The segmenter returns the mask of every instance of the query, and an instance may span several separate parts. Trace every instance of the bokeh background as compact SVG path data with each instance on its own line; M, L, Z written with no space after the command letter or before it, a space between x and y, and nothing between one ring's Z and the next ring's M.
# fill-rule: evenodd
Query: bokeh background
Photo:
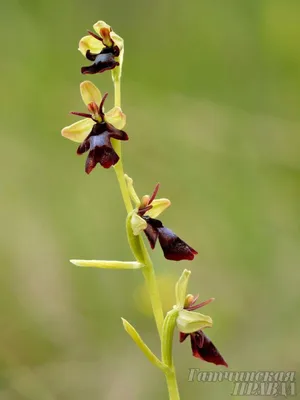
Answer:
M162 296L166 309L174 303L174 284L184 267L193 269L189 292L200 293L201 300L214 296L217 300L204 310L215 319L209 335L229 364L231 370L298 370L300 354L299 344L300 176L300 72L300 2L291 0L137 1L11 0L2 4L0 18L2 50L1 63L1 172L0 365L0 400L167 399L164 377L148 362L121 328L121 315L133 323L153 350L159 354L159 343L140 272L81 269L70 265L69 258L112 259L131 260L124 229L125 212L113 170L96 169L89 177L84 172L84 157L76 157L76 145L60 136L60 129L77 119L67 114L70 110L85 111L79 93L80 67L87 63L77 49L78 40L99 19L106 20L125 40L125 57L122 92L123 110L127 115L130 140L123 145L125 171L133 177L139 195L150 193L158 180L161 184L161 196L171 198L172 206L164 215L163 222L200 252L194 262L171 263L165 260L159 247L152 253L160 283ZM188 368L218 371L217 367L192 358L189 343L179 344L176 337L174 351L182 399L230 399L232 383L188 383ZM113 105L112 86L109 73L91 77L103 92L109 90L108 106Z

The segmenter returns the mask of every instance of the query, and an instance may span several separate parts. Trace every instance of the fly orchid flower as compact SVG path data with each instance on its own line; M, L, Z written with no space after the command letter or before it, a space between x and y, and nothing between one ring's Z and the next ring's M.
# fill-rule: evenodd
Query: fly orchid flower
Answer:
M187 333L180 332L179 339L181 343L189 336L190 336L192 352L193 356L202 360L213 363L217 365L222 365L228 367L228 365L217 349L208 337L204 334L202 329ZM202 307L210 303L215 299L212 298L199 304L195 304L199 296L188 295L186 298L184 308L188 313L193 313L193 311ZM178 328L181 328L177 321Z
M153 250L158 239L166 259L175 261L186 260L193 260L195 255L199 253L181 239L172 231L164 226L160 220L156 219L171 203L168 199L155 199L159 189L159 184L157 184L151 196L146 195L139 201L135 192L132 197L135 199L138 207L131 217L131 224L134 235L139 235L143 230ZM131 185L130 189L131 193L135 190ZM126 180L130 183L129 179Z
M105 114L103 108L107 93L102 97L100 91L94 84L89 81L81 82L80 89L82 98L90 113L70 112L72 114L81 116L85 118L73 124L62 129L62 135L71 140L80 143L76 153L79 155L89 151L85 166L85 170L88 175L93 170L98 162L105 168L109 168L117 163L119 158L112 145L111 138L124 141L129 139L127 135L122 129L125 126L126 118L120 107L115 107Z
M93 64L89 66L83 67L81 69L82 74L92 74L101 73L107 70L111 70L118 66L122 66L124 44L123 39L114 32L110 26L103 21L99 21L93 25L93 27L96 33L88 31L89 35L82 38L79 43L79 51L89 60L93 62Z

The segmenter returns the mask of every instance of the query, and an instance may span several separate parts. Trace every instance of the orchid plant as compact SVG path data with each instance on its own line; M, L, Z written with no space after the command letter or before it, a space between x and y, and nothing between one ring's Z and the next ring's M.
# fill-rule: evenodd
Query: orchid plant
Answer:
M196 305L198 296L187 294L187 286L191 271L184 270L175 287L176 305L164 316L154 268L150 255L142 236L143 231L153 250L158 240L166 259L174 261L193 260L197 252L171 230L165 227L157 217L172 203L166 198L156 199L160 185L156 185L152 194L139 198L134 188L133 181L128 175L124 174L121 150L121 141L128 141L128 135L123 129L126 123L126 118L121 108L121 79L124 50L124 40L114 32L110 26L103 21L99 21L93 25L95 33L91 31L79 41L79 50L92 64L81 68L82 74L96 74L111 70L114 89L114 107L106 113L104 109L107 93L102 96L100 91L91 81L85 81L80 84L81 96L89 112L74 112L70 113L84 118L62 129L62 136L78 143L77 154L81 155L88 152L85 165L86 174L90 174L98 164L104 168L114 167L127 213L126 228L129 245L135 261L79 260L70 260L75 266L111 269L139 269L143 274L147 287L161 345L161 356L159 357L148 347L134 327L127 320L122 318L124 329L151 362L165 374L170 400L180 399L172 353L174 330L178 329L180 343L190 336L193 356L216 365L228 366L226 362L209 338L204 334L203 330L212 326L212 318L194 311L211 302L213 298Z

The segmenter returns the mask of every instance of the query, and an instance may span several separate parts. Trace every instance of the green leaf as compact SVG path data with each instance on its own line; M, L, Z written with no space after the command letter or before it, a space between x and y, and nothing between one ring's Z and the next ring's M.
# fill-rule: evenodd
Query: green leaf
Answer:
M145 343L134 327L125 319L121 317L125 331L127 332L132 339L142 351L146 356L151 363L163 371L165 371L169 368L159 360Z
M92 267L106 269L138 269L143 268L144 264L135 261L129 262L117 261L95 260L81 260L73 259L69 261L75 265L81 267Z

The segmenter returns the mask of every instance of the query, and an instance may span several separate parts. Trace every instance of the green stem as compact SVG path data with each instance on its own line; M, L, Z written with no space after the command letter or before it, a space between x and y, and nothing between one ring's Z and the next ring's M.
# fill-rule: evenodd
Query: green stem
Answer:
M132 212L127 215L126 226L128 240L131 250L137 261L145 265L141 269L147 286L154 316L156 323L158 331L160 337L162 337L162 332L164 319L160 297L157 282L153 265L150 257L141 235L135 236L132 230L131 224Z
M120 158L118 162L114 167L120 188L122 196L125 206L127 213L129 213L133 211L133 209L131 201L130 196L125 179L124 174L123 166L122 162L121 145L120 141L112 139L114 148Z
M153 264L146 247L143 240L141 236L139 236L140 243L143 254L144 262L145 266L141 269L145 280L150 297L153 312L157 327L158 332L160 337L162 338L162 332L164 319L161 301L154 268Z
M119 78L114 80L114 103L116 107L121 107L121 80Z
M173 339L174 331L176 324L176 320L178 316L178 310L175 308L167 313L163 326L162 341L161 343L162 347L161 351L162 353L162 362L168 366L169 370L165 374L169 395L169 400L179 400L180 398L177 382L175 368L173 362L172 350L173 346Z
M180 397L177 382L176 375L174 367L173 370L165 374L166 378L167 385L168 389L169 396L169 400L180 400Z

